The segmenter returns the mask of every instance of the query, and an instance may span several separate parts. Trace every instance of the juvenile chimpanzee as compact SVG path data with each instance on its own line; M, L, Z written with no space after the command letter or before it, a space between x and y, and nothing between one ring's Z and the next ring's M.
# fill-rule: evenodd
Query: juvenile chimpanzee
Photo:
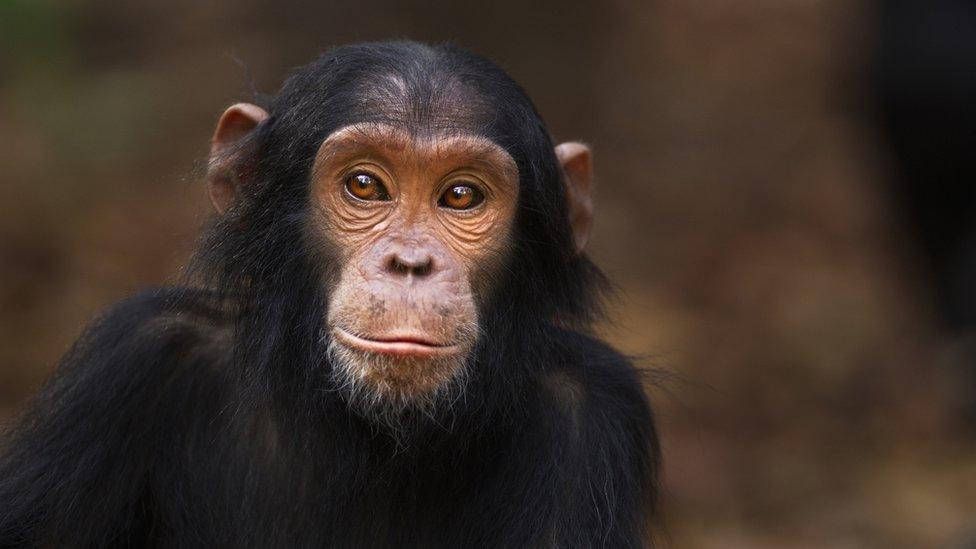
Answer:
M225 111L214 133L208 180L218 214L182 287L157 290L129 299L102 317L74 346L36 402L8 438L0 466L0 546L75 545L414 547L631 547L646 544L648 513L655 497L658 447L650 410L636 372L625 358L589 334L605 279L581 252L591 222L590 153L581 143L554 144L525 93L495 64L456 47L399 42L342 46L295 72L265 108L241 103Z

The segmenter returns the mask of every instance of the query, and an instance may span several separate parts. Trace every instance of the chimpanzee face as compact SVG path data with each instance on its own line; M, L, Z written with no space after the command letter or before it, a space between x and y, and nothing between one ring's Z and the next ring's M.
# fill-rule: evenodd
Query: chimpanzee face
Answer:
M356 124L335 130L320 146L312 172L310 232L330 247L341 266L336 280L332 280L326 322L335 372L340 382L379 401L401 407L425 401L463 377L465 365L477 341L479 308L487 301L493 275L506 261L518 194L518 170L512 157L502 148L483 137L461 133L420 134L381 124Z
M418 126L393 122L355 122L340 126L322 139L308 172L305 242L322 251L310 259L321 266L323 295L328 299L322 319L334 382L373 413L429 408L453 390L460 389L480 335L484 332L484 314L490 301L502 298L501 274L513 269L516 213L524 197L518 165L508 151L487 137L452 124ZM270 117L263 108L242 102L229 108L220 119L214 135L208 186L216 210L222 215L237 206L256 152L239 144ZM569 142L554 147L559 165L566 204L567 221L577 253L585 244L592 217L590 151L584 144ZM553 189L545 196L529 196L539 204L552 200Z

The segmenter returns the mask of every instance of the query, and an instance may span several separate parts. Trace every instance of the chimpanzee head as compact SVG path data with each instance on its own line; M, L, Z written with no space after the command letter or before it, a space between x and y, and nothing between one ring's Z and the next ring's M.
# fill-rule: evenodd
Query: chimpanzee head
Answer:
M333 381L372 408L403 409L429 406L461 385L467 373L499 342L498 331L534 333L542 324L585 326L595 310L594 289L601 275L581 253L591 225L591 159L588 148L576 142L554 145L539 115L522 89L495 64L457 47L396 42L345 46L330 51L292 75L266 107L237 103L222 115L214 135L208 180L211 198L221 216L207 252L224 286L241 299L246 322L245 353L267 362L283 355L296 356L295 364L315 364L314 354L325 354Z

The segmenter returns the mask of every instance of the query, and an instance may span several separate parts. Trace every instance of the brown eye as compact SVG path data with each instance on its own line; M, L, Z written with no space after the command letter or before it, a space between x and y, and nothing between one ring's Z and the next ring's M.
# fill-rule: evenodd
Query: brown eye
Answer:
M442 196L439 201L439 206L457 210L466 210L474 207L481 203L484 199L484 195L476 188L472 186L464 184L458 184L450 187Z
M364 173L358 173L351 176L346 179L346 190L353 196L361 200L374 201L380 201L391 200L388 191L379 179L371 175Z

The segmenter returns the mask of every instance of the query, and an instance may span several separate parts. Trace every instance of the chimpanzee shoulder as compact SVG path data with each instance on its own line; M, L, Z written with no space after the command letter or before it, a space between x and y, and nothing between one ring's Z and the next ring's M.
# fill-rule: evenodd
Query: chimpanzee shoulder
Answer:
M96 317L61 361L53 379L54 383L62 376L96 375L100 369L107 369L113 377L144 371L134 379L174 374L184 360L214 358L229 348L232 325L228 316L212 292L174 287L162 287L143 291L119 302ZM152 371L154 366L163 370Z
M139 537L143 506L153 469L160 455L180 439L181 419L190 405L196 414L204 414L223 384L217 371L224 348L220 316L211 295L175 288L145 291L112 307L92 323L64 357L56 371L6 440L0 460L0 546L42 543L98 546L113 542L113 536Z
M643 387L641 372L630 359L605 342L591 335L565 328L553 328L548 338L551 343L551 357L541 379L541 390L558 406L570 411L589 406L605 407L607 412L626 413L644 416L651 412Z
M604 462L608 467L621 471L656 470L659 454L652 410L644 388L642 372L627 357L604 342L590 335L566 329L557 329L551 335L552 347L551 358L539 379L540 407L557 440L567 441L570 452L590 453L585 459L593 458L593 448L600 448L598 454L606 454ZM648 478L649 485L654 485L654 479Z
M549 454L559 457L556 462L562 478L552 497L569 501L588 501L588 506L563 509L556 545L596 545L628 547L645 538L657 491L657 471L660 455L651 408L644 390L641 373L626 356L592 335L555 327L550 334L550 359L539 379L539 408L544 427L531 435L536 442L546 441Z

